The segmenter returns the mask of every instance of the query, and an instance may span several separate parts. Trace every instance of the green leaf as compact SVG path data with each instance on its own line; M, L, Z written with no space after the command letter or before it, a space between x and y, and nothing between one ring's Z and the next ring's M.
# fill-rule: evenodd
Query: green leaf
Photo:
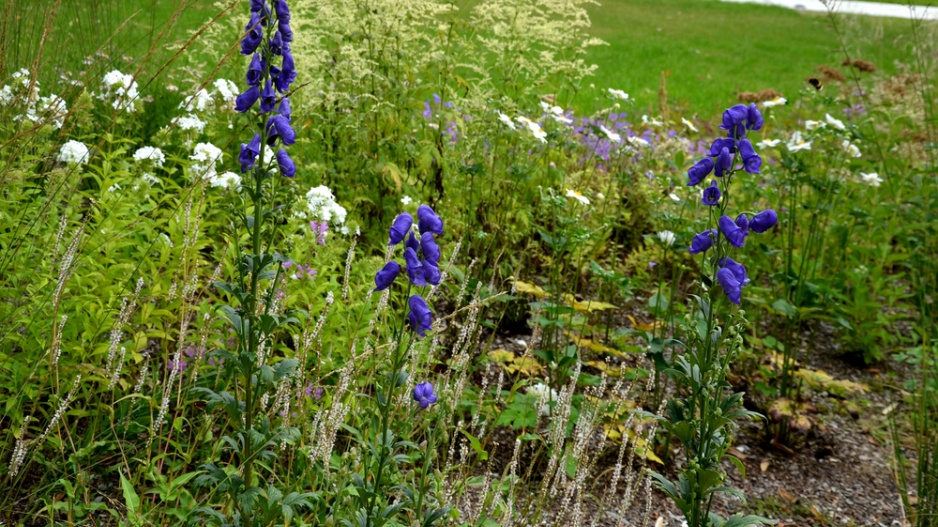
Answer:
M119 473L123 495L128 513L128 517L134 526L142 525L142 518L139 513L140 501L139 497L130 481L122 473Z
M794 317L797 313L797 309L785 299L780 298L772 303L772 308L788 317Z

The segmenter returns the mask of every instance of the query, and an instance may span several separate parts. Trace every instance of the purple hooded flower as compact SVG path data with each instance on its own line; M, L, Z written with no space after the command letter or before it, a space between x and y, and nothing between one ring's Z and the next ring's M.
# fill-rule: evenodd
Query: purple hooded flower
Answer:
M750 103L747 113L747 129L752 130L759 131L763 125L764 120L755 103Z
M762 233L773 227L777 223L778 217L774 210L770 209L767 209L755 215L750 223L751 230L757 233Z
M729 300L739 306L742 290L742 285L736 277L732 270L724 266L717 271L717 280L723 289Z
M290 102L289 97L283 97L277 109L277 113L283 116L289 121L291 120L291 113Z
M426 232L421 235L421 242L420 244L424 258L435 265L437 264L441 256L441 252L438 245L436 243L432 232Z
M392 260L387 263L376 275L374 280L376 285L375 291L382 291L388 288L394 281L399 274L401 269L399 264L395 261Z
M389 234L389 241L388 245L396 245L405 239L406 235L411 231L413 220L411 214L405 212L397 216L390 227Z
M409 321L413 330L421 337L426 336L426 331L432 329L432 323L433 315L423 298L418 295L414 295L410 297L408 304L411 310L408 316Z
M759 174L762 161L760 156L755 152L751 142L747 139L742 139L739 144L739 149L740 155L744 163L744 167L747 172L751 174Z
M690 254L698 254L703 252L712 247L718 235L717 231L714 229L709 229L698 234L693 237L691 246L689 250Z
M431 404L435 403L439 398L433 393L434 390L430 382L425 382L415 386L413 390L413 397L415 401L419 403L420 407L425 410Z
M436 263L425 259L422 263L425 278L428 284L435 286L439 285L442 276L438 266Z
M275 55L282 55L283 51L283 47L284 43L279 29L270 40L270 51Z
M747 285L750 281L746 275L746 270L744 266L728 257L719 260L718 263L720 266L730 270L738 282L740 283L741 287Z
M721 195L718 184L717 184L716 180L712 180L710 187L703 190L702 197L702 204L709 206L714 206L718 205Z
M686 186L694 186L698 184L708 175L713 171L714 165L713 160L707 157L699 161L688 170L689 183Z
M296 134L290 125L289 119L279 114L273 116L268 120L267 127L268 136L267 141L269 145L273 145L277 138L279 137L284 145L291 145L295 143Z
M239 156L239 161L241 165L241 173L243 174L254 167L255 161L260 152L260 134L256 134L248 144L241 143L241 152Z
M717 158L715 165L715 175L718 177L723 177L724 173L732 168L733 155L730 153L728 148L724 147Z
M420 205L417 212L418 220L418 228L421 234L427 232L431 232L435 234L443 234L443 220L434 212L432 208L426 205Z
M261 93L261 100L260 109L261 113L267 113L273 111L276 103L276 93L272 88L270 79L268 79L264 88Z
M412 230L411 230L408 237L404 242L405 250L408 248L412 249L415 253L419 252L420 248L420 243L415 236Z
M291 178L294 177L296 170L295 164L284 149L280 149L276 155L277 162L282 176Z
M728 131L728 137L733 138L741 138L745 133L745 128L744 124L748 117L748 108L743 104L738 104L724 111L723 116L723 124L720 125L720 128Z
M254 13L251 18L245 29L245 34L241 42L241 54L246 55L250 55L254 53L263 40L263 31L261 25L261 19L259 13Z
M736 226L743 231L748 234L750 224L748 218L745 214L740 214L735 221Z
M413 284L418 287L427 287L427 282L424 267L420 262L415 251L411 248L407 248L404 252L404 258L406 265L408 276Z
M731 154L735 153L737 146L736 141L731 138L718 138L711 144L710 151L710 157L715 157L719 156L723 149L723 148L727 148Z
M719 231L726 237L730 244L737 248L739 248L745 245L745 237L749 234L742 229L727 216L723 215L718 221Z
M236 111L243 113L247 112L255 103L260 96L260 89L256 86L252 86L236 98Z
M259 54L255 53L250 63L246 76L247 86L259 86L259 84L263 74L263 68Z
M282 93L287 91L296 78L297 74L295 67L294 60L291 53L285 51L283 57L281 72L276 77L275 82L277 89Z

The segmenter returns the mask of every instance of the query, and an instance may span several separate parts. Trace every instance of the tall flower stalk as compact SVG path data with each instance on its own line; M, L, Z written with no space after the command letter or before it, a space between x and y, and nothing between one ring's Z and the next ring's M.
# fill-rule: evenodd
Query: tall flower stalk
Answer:
M223 439L238 460L238 472L233 474L211 463L201 466L205 473L195 480L198 485L215 485L218 495L227 496L229 519L208 506L199 511L220 524L234 523L249 526L270 523L273 518L285 517L288 523L295 507L309 507L311 494L285 493L269 484L263 489L259 483L269 478L256 476L258 461L274 457L276 446L297 436L297 430L284 426L274 427L260 407L263 398L270 395L281 381L292 375L298 363L295 359L284 359L273 365L269 364L279 328L298 322L306 314L298 309L276 314L272 308L277 283L289 258L273 251L278 222L274 221L280 210L275 204L279 180L274 168L285 178L295 175L295 165L283 147L267 162L266 150L277 145L288 146L296 141L290 121L289 87L297 76L290 48L293 37L287 0L275 0L272 6L265 0L251 0L251 15L241 42L241 54L252 57L246 75L247 89L237 97L236 110L248 115L256 132L248 143L242 144L239 159L242 174L247 174L240 188L241 206L237 213L240 232L235 232L235 239L247 239L245 246L237 243L237 274L232 282L215 282L214 287L228 294L233 305L222 305L218 309L236 338L230 349L217 350L214 354L225 360L226 374L234 384L232 392L198 388L212 406L223 406L235 433Z
M708 155L689 169L689 186L699 185L712 173L717 177L702 191L701 200L708 210L708 228L693 238L689 252L701 255L701 294L695 297L697 304L696 316L687 315L682 328L686 352L674 359L670 373L684 389L668 402L664 415L656 417L664 429L680 440L686 451L687 462L676 483L659 474L652 473L659 488L669 496L682 511L690 527L739 527L765 522L762 518L737 514L725 519L711 511L714 496L721 491L743 498L740 492L724 485L726 475L719 465L724 458L732 460L742 471L742 462L728 454L736 419L759 417L756 413L745 410L742 405L743 393L732 393L727 374L742 344L742 335L747 324L744 311L731 312L726 301L739 305L742 300L742 288L748 284L745 266L732 259L751 233L762 233L773 227L777 220L777 214L771 209L754 214L745 210L733 218L728 215L732 180L740 169L751 175L759 174L762 161L745 135L748 131L761 129L763 117L754 105L738 105L724 111L722 129L727 130L727 137L715 140Z

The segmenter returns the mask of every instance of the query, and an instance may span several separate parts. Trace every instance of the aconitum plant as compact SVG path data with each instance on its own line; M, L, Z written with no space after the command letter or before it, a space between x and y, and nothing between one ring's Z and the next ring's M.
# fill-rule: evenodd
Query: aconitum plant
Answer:
M241 232L234 233L233 240L246 239L244 246L237 247L236 275L231 282L215 282L215 288L227 294L232 305L222 305L217 309L236 337L226 349L217 350L212 354L225 360L226 377L233 379L233 393L197 387L212 407L223 406L234 437L226 436L223 441L232 447L233 454L230 463L238 469L233 473L211 463L204 464L196 484L215 486L214 495L224 501L220 507L229 517L209 505L198 510L207 521L220 524L249 526L286 523L295 515L294 508L309 507L311 494L294 492L285 495L268 482L277 479L271 474L258 474L276 454L275 446L294 440L299 432L285 424L274 426L263 410L264 402L283 381L290 378L299 363L295 359L285 358L274 364L272 349L278 331L298 322L307 314L297 309L279 313L273 307L274 294L284 272L295 265L298 270L305 270L287 257L273 251L272 245L281 208L275 205L276 190L282 183L280 177L294 177L296 166L283 147L273 156L265 156L266 149L293 144L296 136L290 125L290 107L287 93L296 73L290 51L290 15L286 0L274 0L272 10L268 0L251 0L251 17L242 39L242 53L252 56L246 75L247 89L237 97L236 108L251 121L250 129L260 130L246 143L242 143L239 158L243 178L240 185L241 208L237 212Z
M777 214L770 209L759 212L739 211L735 218L728 214L731 202L733 179L742 173L754 176L759 174L762 161L745 135L762 127L762 116L754 104L747 106L741 104L725 110L721 128L727 131L727 137L715 139L707 155L688 170L688 186L694 186L704 182L712 172L716 178L700 194L708 214L707 229L693 237L689 249L690 254L701 255L701 293L696 298L696 316L688 315L682 327L684 353L675 356L670 366L683 390L668 402L664 415L655 417L665 429L679 440L686 450L687 462L676 483L654 472L659 488L669 496L682 511L689 527L739 527L765 522L760 517L738 514L724 520L711 511L714 494L721 492L742 496L740 492L724 485L726 475L720 467L721 460L729 458L741 468L741 462L728 454L736 419L759 417L742 407L742 393L732 393L726 375L741 345L746 321L742 309L733 313L730 304L742 304L742 288L750 282L744 265L733 258L742 259L738 253L751 233L766 233L777 221Z

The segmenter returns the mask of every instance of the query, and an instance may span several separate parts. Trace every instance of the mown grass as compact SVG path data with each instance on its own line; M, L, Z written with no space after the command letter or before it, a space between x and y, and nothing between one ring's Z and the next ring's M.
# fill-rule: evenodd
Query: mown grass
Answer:
M817 13L805 13L778 7L694 0L611 0L591 9L594 33L610 45L591 49L589 59L600 66L594 82L599 87L615 87L630 93L636 100L641 111L657 110L657 93L662 71L666 72L669 101L683 104L687 111L710 115L735 101L738 91L755 91L771 88L790 96L806 86L805 79L814 75L814 68L821 64L839 65L843 57L837 37L825 15ZM851 44L861 50L860 57L871 61L888 72L896 70L894 62L908 57L910 22L906 20L869 17L843 16L850 35L862 35ZM590 104L591 94L582 92L577 101L581 106Z

